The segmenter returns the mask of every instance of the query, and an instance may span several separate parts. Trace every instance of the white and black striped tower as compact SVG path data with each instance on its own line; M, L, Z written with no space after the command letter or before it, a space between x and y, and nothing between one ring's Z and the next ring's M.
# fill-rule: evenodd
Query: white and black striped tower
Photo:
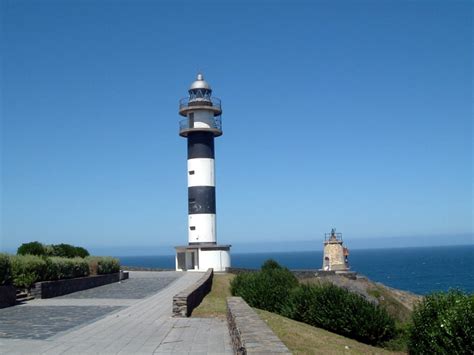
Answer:
M212 96L212 89L200 73L191 85L188 91L189 96L179 101L179 115L186 117L180 121L179 135L187 139L187 151L188 159L187 163L188 181L188 246L176 246L176 270L184 270L204 271L211 267L216 271L225 271L225 267L230 267L230 245L218 245L216 235L216 211L214 138L222 135L221 117L222 113L221 101L217 98Z

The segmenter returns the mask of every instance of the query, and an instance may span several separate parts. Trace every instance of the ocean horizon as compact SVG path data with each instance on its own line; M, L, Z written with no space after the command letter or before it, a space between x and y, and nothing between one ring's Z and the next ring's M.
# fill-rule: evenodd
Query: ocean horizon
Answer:
M474 292L474 278L472 277L474 269L474 245L423 247L384 248L378 249L355 249L350 251L349 262L351 270L367 277L373 281L382 283L387 286L423 295L438 291L446 291L453 288L457 288L470 293ZM322 250L309 250L307 251L275 252L232 253L232 267L258 269L264 261L271 258L290 269L321 269L323 255ZM120 260L122 265L129 266L151 268L174 269L175 256L171 255L139 256L117 256Z

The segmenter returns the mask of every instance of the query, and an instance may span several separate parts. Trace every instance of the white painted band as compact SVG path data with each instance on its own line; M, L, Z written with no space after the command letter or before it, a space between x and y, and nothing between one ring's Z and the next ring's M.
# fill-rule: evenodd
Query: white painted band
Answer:
M208 158L196 158L187 160L188 172L188 187L199 186L215 186L214 163L214 159Z
M192 214L188 216L188 239L189 243L216 243L216 218L215 214Z

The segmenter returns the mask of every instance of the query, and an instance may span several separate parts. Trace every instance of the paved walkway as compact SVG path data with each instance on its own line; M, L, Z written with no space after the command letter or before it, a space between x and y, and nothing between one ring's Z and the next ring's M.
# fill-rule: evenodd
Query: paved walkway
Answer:
M226 322L218 319L208 318L171 318L172 296L197 281L203 275L199 273L153 272L130 272L130 279L119 283L103 286L57 298L31 301L25 304L0 310L0 354L168 354L172 353L187 354L232 354Z

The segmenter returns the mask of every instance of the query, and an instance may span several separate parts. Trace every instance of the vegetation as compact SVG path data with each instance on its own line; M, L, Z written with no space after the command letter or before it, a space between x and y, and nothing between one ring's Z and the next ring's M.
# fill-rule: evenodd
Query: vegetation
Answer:
M389 354L396 354L394 352L371 346L325 330L272 313L262 310L256 309L258 314L289 349L294 354Z
M28 288L37 281L44 280L47 273L47 264L45 259L39 256L33 255L17 255L10 257L12 267L13 283L16 287L21 288Z
M43 246L41 243L35 242L23 244L18 250L18 255L14 255L0 254L0 286L5 285L12 284L18 288L28 289L36 282L43 281L49 281L81 277L87 276L91 274L96 275L120 272L120 263L118 259L109 257L70 257L48 256L52 254L72 255L77 254L85 255L89 253L85 249L78 247L73 247L66 244L53 245ZM31 252L41 253L43 249L45 253L41 255L27 254L23 255L22 253Z
M408 307L404 304L398 299L394 296L394 292L381 285L372 285L370 289L368 289L368 294L376 298L381 306L398 322L402 324L409 322L411 319L412 309Z
M234 275L230 274L214 274L211 292L206 296L198 307L193 310L192 317L215 317L225 319L226 315L226 301L227 297L231 296L229 284L234 277Z
M287 269L280 266L276 261L268 260L262 266L261 271L252 273L245 273L237 275L231 282L231 293L236 296L241 296L250 306L287 316L289 318L315 326L373 345L380 345L396 336L395 320L380 306L371 303L359 295L328 283L322 284L300 284L293 274Z
M0 254L0 286L10 285L12 282L12 276L11 263L8 255L4 254Z
M281 267L276 261L269 260L262 265L261 271L250 273L243 273L236 276L231 283L231 293L235 296L241 296L250 306L266 310L272 312L281 313L286 305L289 296L292 289L298 286L298 281L291 271L286 268Z
M82 258L72 258L53 257L49 258L45 258L46 264L46 271L43 280L55 280L72 278L88 276L90 272L88 262Z
M328 354L349 352L352 354L394 354L393 352L378 348L373 347L315 327L299 322L292 320L282 316L262 310L256 309L258 314L294 354ZM226 301L227 297L231 296L230 289L230 283L235 276L231 274L214 274L213 285L210 293L204 298L202 302L193 312L192 317L216 317L225 319L226 315Z
M398 290L390 290L380 285L371 286L368 293L379 300L381 306L375 306L362 298L336 286L308 282L293 288L282 312L294 318L309 322L314 319L344 328L335 331L344 335L351 331L357 331L368 337L372 343L381 346L386 349L376 348L319 328L327 325L312 326L268 311L255 309L260 316L294 354L336 353L353 353L374 354L393 353L388 350L407 351L413 354L474 354L474 296L457 291L452 291L445 293L437 293L427 296L423 302L416 300L414 313L408 304L401 304L395 296ZM229 285L235 294L236 290L245 288L245 281L250 280L249 287L253 289L255 280L246 276L222 275L216 274L214 278L213 286L211 292L193 312L193 316L210 316L225 317L226 308L225 301L229 294ZM267 270L283 269L273 262L266 262L261 268ZM353 338L360 339L358 335L348 334ZM394 328L393 316L397 321ZM396 310L403 305L403 310Z
M91 275L97 275L113 273L119 272L120 268L120 263L118 259L110 257L87 257L86 260L89 265Z
M410 353L417 354L474 354L474 295L469 295L457 290L452 290L446 293L435 293L426 297L421 304L416 307L413 313L413 321L409 331L409 337L408 348Z
M83 258L89 256L89 252L83 247L78 247L67 244L48 245L44 245L37 241L25 243L20 246L17 250L17 255L25 255L48 256L52 256L70 258L80 257Z
M53 256L69 258L81 257L82 258L89 256L89 252L84 248L82 247L78 247L67 244L59 244L57 245L51 245L51 251L49 255L49 256Z
M46 255L46 250L45 246L41 243L37 241L33 241L35 242L23 243L17 250L17 255L31 255L42 256Z
M331 284L313 285L303 285L292 291L283 313L287 317L315 326L373 345L379 345L395 336L395 322L382 307L373 304L356 294Z

